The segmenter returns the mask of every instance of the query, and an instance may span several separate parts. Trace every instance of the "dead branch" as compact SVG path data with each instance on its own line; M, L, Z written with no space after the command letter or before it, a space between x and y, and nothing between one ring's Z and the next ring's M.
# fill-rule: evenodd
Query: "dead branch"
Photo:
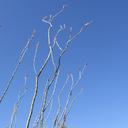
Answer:
M27 76L25 76L24 81L24 86L20 93L19 92L18 100L14 105L12 114L11 119L11 120L10 124L8 128L14 128L15 126L16 115L19 107L20 107L21 102L26 93L27 89L26 83L27 81Z
M34 29L30 38L29 38L25 46L22 50L19 56L19 58L15 67L9 80L7 83L6 87L3 92L3 93L0 97L0 104L2 102L9 89L14 78L23 60L30 45L35 35L35 31Z

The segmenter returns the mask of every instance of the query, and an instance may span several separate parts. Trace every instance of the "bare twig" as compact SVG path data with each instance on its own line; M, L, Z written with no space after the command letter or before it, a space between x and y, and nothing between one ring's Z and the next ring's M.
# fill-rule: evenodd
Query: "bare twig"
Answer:
M56 77L56 79L54 85L53 90L49 99L46 105L46 109L49 105L49 103L50 105L52 100L53 100L54 95L56 91L58 80L60 72L59 70L58 73Z
M81 94L83 92L83 88L81 88L79 92L75 95L71 102L66 114L68 117L68 115L70 112L73 105L76 100Z
M26 81L27 83L27 76L25 76L24 82L24 86L23 91L22 89L18 97L18 101L14 104L13 112L11 117L11 121L9 127L10 128L14 128L16 117L17 112L23 98L27 90Z
M41 67L38 73L37 74L36 78L34 79L36 79L35 82L36 80L35 85L35 89L31 104L30 110L26 125L26 128L29 128L30 122L33 112L34 106L38 91L38 82L39 78L47 64L51 56L52 62L52 63L54 67L55 71L56 70L56 68L58 73L58 69L57 69L54 61L52 49L51 42L51 35L52 23L55 18L62 12L63 12L63 11L65 7L64 5L62 9L63 10L61 10L58 12L53 16L51 16L51 14L49 19L47 16L42 18L42 20L43 22L48 24L49 25L48 30L48 42L49 52L47 58L46 57L45 61Z
M7 83L5 90L4 90L2 95L0 97L0 104L2 102L9 89L14 78L21 64L28 49L31 43L33 38L35 35L35 29L32 33L31 37L29 38L25 46L21 52L18 60L14 70L13 71L11 76L8 82Z
M43 127L44 118L44 114L47 108L47 101L48 95L50 88L52 85L54 81L58 75L59 70L60 66L60 60L58 66L59 67L57 67L55 72L54 72L53 76L49 82L48 85L45 86L44 94L44 98L41 112L41 117L40 126Z
M29 114L26 124L26 128L29 128L30 123L33 112L34 107L36 98L37 97L38 89L38 84L40 76L41 75L49 60L51 56L51 51L52 53L51 49L50 40L50 36L51 26L48 30L48 43L49 49L50 49L46 59L45 60L38 72L35 78L35 87L34 94L32 100ZM34 66L35 68L35 65Z
M47 109L49 105L51 106L53 105L51 105L53 100L54 96L57 86L59 74L59 70L58 73L56 77L56 79L54 83L53 90L48 101L47 100L47 104L45 106L45 111ZM37 127L38 126L41 119L41 116L42 112L40 112L39 115L34 124L36 124L33 126ZM48 81L50 81L50 77L47 81L46 84L46 88L48 86L49 82ZM47 121L48 116L46 119ZM51 107L50 106L50 108L51 108ZM42 110L41 109L41 111L42 111ZM49 114L48 113L48 115L49 115ZM45 122L46 122L46 121L45 120Z
M58 96L58 107L56 115L53 122L53 128L55 128L58 122L58 119L61 112L61 97L62 93L70 78L69 75L68 75L66 79L64 84L61 89Z
M53 16L52 17L52 21L59 15L62 13L67 6L68 5L63 5L63 7Z
M33 67L35 75L37 75L37 72L35 64L37 55L37 53L39 46L39 41L36 45L35 54L34 53L33 63Z
M78 80L75 81L77 82L74 82L73 77L73 76L71 73L70 75L72 82L71 87L69 91L67 99L65 105L64 109L61 115L58 120L58 125L61 126L59 125L64 125L66 121L68 115L73 104L75 100L79 95L81 92L81 90L79 94L78 92L78 95L74 95L76 96L72 99L71 100L73 93L73 92L78 85L79 85L79 81L81 80L85 70L87 66L87 64L85 65L84 66L82 70L79 70L79 73Z
M49 111L45 120L44 121L44 126L46 124L50 116L51 112L53 108L53 98L50 103L50 106Z
M62 49L59 44L57 39L60 33L64 30L65 30L65 25L61 26L63 25L61 25L56 33L54 38L54 42L53 47L56 43L57 47L61 50L59 51L62 51Z
M53 15L43 17L42 20L45 23L49 25L48 28L48 45L49 51L46 58L44 62L40 68L38 72L36 71L35 66L35 60L37 51L35 52L35 56L33 62L35 73L36 74L35 79L35 88L33 96L31 103L30 109L28 117L26 124L26 128L30 128L29 127L35 104L35 101L38 93L39 79L44 70L48 63L51 58L52 62L52 63L54 70L52 74L47 81L47 84L45 86L43 100L41 108L41 112L40 112L37 120L40 122L40 127L43 127L44 125L45 117L44 119L44 114L46 110L51 102L51 100L55 92L54 91L53 89L53 95L52 93L51 97L49 101L48 98L49 91L51 88L58 75L60 68L61 64L61 60L64 55L68 49L72 41L90 24L89 22L82 26L81 28L76 34L72 35L71 33L72 29L70 29L69 39L66 41L65 46L63 49L60 46L57 40L57 38L60 32L64 29L65 29L65 24L64 26L60 26L60 28L57 32L54 38L54 43L55 44L51 45L51 32L53 27L53 23L54 19L63 12L66 6L63 6L61 10L56 13L56 14L52 16ZM57 61L57 65L55 62L53 53L53 49L55 45L56 44L58 48L59 48L61 52ZM71 87L68 98L69 101L67 101L68 103L66 103L66 108L62 114L63 115L67 109L67 105L68 106L70 100L69 100L72 95L72 91L73 91L75 87L71 86ZM71 74L72 85L76 84L75 85L75 86L77 85L74 81L72 76ZM54 90L56 87L55 85ZM79 77L81 78L80 75Z

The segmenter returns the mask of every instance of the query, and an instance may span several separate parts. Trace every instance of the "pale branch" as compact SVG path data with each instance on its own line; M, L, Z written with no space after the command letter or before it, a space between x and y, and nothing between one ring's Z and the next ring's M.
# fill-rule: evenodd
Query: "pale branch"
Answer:
M51 44L51 28L53 27L49 26L48 31L48 44L49 50L51 54L52 63L54 68L55 71L56 69L56 65L54 60L52 47Z
M72 91L73 85L73 83L72 83L69 91L67 99L65 105L64 109L61 115L60 114L60 118L58 120L58 126L61 122L61 120L65 114L66 111L70 102L73 90ZM70 77L71 79L71 74ZM72 80L72 82L73 82L73 81Z
M27 80L27 76L25 76L24 81L24 86L20 93L19 92L18 101L14 104L13 111L11 117L11 121L9 127L10 128L14 128L16 117L17 112L20 106L22 100L26 93L27 89L27 85L26 84Z
M56 69L56 65L54 61L53 53L51 43L51 36L50 35L53 24L52 23L55 18L63 12L66 6L67 5L63 5L62 9L60 10L54 15L53 16L51 15L48 17L46 16L42 18L42 20L43 22L48 24L49 25L48 32L48 45L50 52L51 57L53 66L54 66L54 71ZM60 49L58 42L56 42L57 45Z
M46 109L48 107L52 100L55 94L57 86L59 76L60 72L59 70L58 73L53 87L53 90L47 104L46 105Z
M30 123L34 108L35 102L38 92L38 87L39 85L38 84L40 76L42 73L44 69L48 63L49 60L51 56L51 52L50 39L50 30L52 29L48 28L48 42L49 52L46 59L45 60L38 72L35 79L35 88L32 100L31 104L28 118L26 124L26 128L29 128Z
M50 33L51 29L51 25L48 29L48 42L49 52L46 59L45 60L38 72L35 79L36 83L35 81L35 87L34 94L32 100L29 114L26 125L26 128L29 128L30 123L33 112L34 107L36 98L38 93L38 84L40 76L41 75L49 60L52 54L51 46L50 41L50 37L51 39L50 35L51 31Z
M33 112L34 107L36 98L37 97L38 89L38 77L36 77L35 80L35 88L34 93L31 104L30 110L26 124L26 128L29 128L30 123Z
M38 114L35 119L33 124L32 128L38 128L39 126L40 119L40 115ZM41 113L41 112L40 111L40 113Z
M65 48L66 50L68 46L69 48L70 43L77 37L79 36L81 32L87 28L91 23L92 22L88 22L84 24L77 33L71 36L71 34L68 35L70 35L69 38L66 43L67 44Z
M65 87L67 84L70 78L68 74L67 77L64 83L64 84L61 89L58 95L58 107L57 112L54 119L53 124L53 128L55 128L58 122L58 119L61 112L61 96Z
M23 60L25 55L26 55L26 53L35 35L35 31L34 29L30 38L29 38L25 46L21 52L19 56L19 58L15 67L10 78L7 83L6 87L3 92L3 93L0 97L0 104L2 102L9 89L14 78Z
M70 112L73 105L76 100L82 93L84 89L82 87L80 90L75 96L72 100L69 107L67 112L66 115L67 115L67 117Z
M62 51L62 49L59 44L57 39L60 33L64 30L65 30L65 25L61 26L63 25L61 25L55 35L53 40L54 42L53 46L56 44L60 51Z
M83 30L85 28L82 27L78 33L77 33L70 39L66 42L66 46L65 47L61 53L58 60L58 66L59 64L58 69L60 66L60 64L62 56L65 54L69 47L72 40L76 38ZM51 84L49 84L48 88L47 86L44 94L44 100L42 110L42 114L41 125L43 128L43 123L44 117L45 107L46 105L48 92L50 87L51 87L52 83L54 80L56 76L54 74L53 80L52 78ZM56 71L57 71L57 70L56 69ZM55 73L56 75L56 72Z
M28 117L26 124L26 128L29 128L30 123L32 115L33 115L34 105L35 107L35 101L38 93L38 89L39 83L38 85L39 79L40 77L43 72L43 71L47 65L50 59L52 59L52 64L54 68L54 71L52 76L50 80L49 78L47 85L45 85L43 100L43 104L41 108L41 118L40 116L38 117L42 119L39 119L40 123L40 127L43 127L44 119L44 114L47 108L48 96L49 91L55 80L59 71L61 63L61 59L68 49L71 43L90 23L89 22L85 24L85 25L81 27L80 31L73 35L71 35L71 29L70 31L69 38L66 42L64 49L62 49L57 41L57 40L56 36L57 37L61 30L58 30L58 31L55 38L54 38L56 42L55 41L52 47L51 42L51 32L53 25L52 23L55 18L60 14L62 13L65 7L64 5L62 9L63 10L61 10L53 16L51 14L48 18L47 16L42 19L43 22L48 24L49 25L48 30L48 45L49 51L47 56L44 62L38 72L36 70L35 74L37 74L35 78L35 88L33 96L31 103L30 109ZM55 45L56 44L58 48L59 48L61 52L58 59L58 63L56 66L54 59L53 53L53 49ZM35 60L34 62L34 68L35 66ZM62 27L59 28L63 29ZM36 57L36 52L35 55ZM65 28L65 25L64 26ZM71 96L71 93L70 94Z
M54 96L57 86L59 74L59 70L55 81L53 86L53 90L47 104L46 103L46 108L50 105L51 107L51 103L54 97ZM39 124L40 123L42 110L41 110L38 116L35 121L33 127L34 125L34 128L38 126ZM50 77L46 82L45 86L46 85L47 87L50 80Z
M41 67L38 73L37 72L36 80L35 89L31 104L30 110L26 125L26 128L29 128L30 122L33 112L34 106L38 91L38 82L39 78L42 73L42 72L46 66L51 56L52 60L52 62L55 70L56 67L54 61L52 49L51 45L51 41L50 37L51 39L50 35L51 33L52 23L51 22L62 12L64 11L63 10L65 7L64 5L62 10L62 11L60 11L56 13L53 17L51 15L49 20L47 16L45 17L43 17L42 21L45 23L49 24L48 33L48 42L49 52L47 58L46 57L45 61Z
M79 74L78 79L75 83L74 81L74 87L72 88L73 90L78 86L80 81L82 78L84 73L87 68L88 65L86 63L81 70L79 68Z
M42 115L41 124L40 123L41 127L43 127L44 115L45 109L46 111L46 106L47 98L49 90L52 85L52 84L57 76L61 63L61 59L65 52L65 48L61 53L58 59L58 65L55 72L54 73L52 78L48 85L48 86L45 87L44 94L44 98L42 110L42 114L40 115Z
M35 52L33 60L33 67L35 75L37 75L36 64L35 66L36 61L37 53L39 46L39 41L36 45Z
M51 52L50 54L50 50L43 64L39 70L37 74L36 79L35 87L34 94L32 99L31 106L29 114L26 125L26 128L29 128L30 122L32 116L35 103L36 97L37 97L38 89L38 85L39 87L38 83L40 76L47 65L49 60L50 60ZM39 119L39 117L36 118ZM34 127L35 127L35 126L34 125Z
M40 76L43 70L47 64L50 58L51 54L51 50L50 50L46 59L44 63L40 69L37 75L36 80L35 90L34 93L31 106L30 111L26 125L26 128L29 128L29 126L31 118L33 112L34 106L38 91L38 79ZM51 86L53 82L56 77L56 73L58 72L58 69L60 66L60 62L62 57L67 50L72 40L76 38L83 30L85 28L82 27L78 33L77 33L70 39L66 42L66 46L65 47L61 53L58 60L58 67L57 69L56 67L55 75L52 80L48 87L47 86L46 90L44 98L45 97L43 108L43 111L42 109L43 113L44 113L46 102L47 96L49 89ZM48 32L49 34L49 29Z
M40 126L43 126L44 116L44 114L47 108L46 109L48 95L50 89L52 85L58 74L60 66L60 62L59 61L58 67L57 67L55 72L54 72L53 76L49 82L48 85L45 86L44 94L44 98L41 112L41 120L40 123L41 121Z
M56 14L52 16L52 21L59 15L64 11L67 6L68 5L63 5L63 6Z
M50 105L49 111L45 120L44 121L44 125L47 126L46 123L47 123L51 113L53 106L53 100L52 98Z
M43 17L42 20L43 22L49 24L52 28L52 23L56 17L60 15L65 9L67 6L68 5L63 5L63 7L54 15L52 16L51 14L48 18L48 16Z
M59 119L58 124L58 125L63 124L63 126L66 121L66 117L67 118L69 111L70 113L70 108L71 108L73 103L77 96L72 100L71 100L73 93L73 92L78 85L79 85L79 81L81 80L84 73L86 67L87 67L87 63L86 65L85 64L82 70L79 70L79 73L78 80L75 81L77 82L74 82L73 77L73 76L71 73L70 75L72 82L71 87L69 91L67 99L65 105L64 109ZM63 120L62 122L60 121ZM70 104L71 102L71 106Z
M70 27L69 30L69 39L71 39L72 35L72 27Z
M82 89L76 94L75 95L72 100L71 100L69 105L63 116L63 121L59 123L61 124L59 125L65 126L65 123L70 112L73 105L76 100L80 95L82 93L83 89Z
M55 79L56 78L59 71L61 60L61 59L64 54L64 52L62 52L59 57L58 61L58 65L56 69L53 74L53 76L50 81L48 85L46 86L45 87L44 94L44 98L41 114L42 112L41 116L42 114L42 118L40 122L42 123L39 125L43 126L44 117L44 113L46 109L47 98L49 90L53 83Z

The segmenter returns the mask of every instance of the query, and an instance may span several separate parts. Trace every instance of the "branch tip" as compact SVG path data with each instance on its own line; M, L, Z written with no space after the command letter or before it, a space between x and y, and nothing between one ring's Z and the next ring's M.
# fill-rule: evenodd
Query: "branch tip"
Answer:
M92 25L92 21L88 21L90 22L87 22L83 25L86 27L88 27L91 23Z

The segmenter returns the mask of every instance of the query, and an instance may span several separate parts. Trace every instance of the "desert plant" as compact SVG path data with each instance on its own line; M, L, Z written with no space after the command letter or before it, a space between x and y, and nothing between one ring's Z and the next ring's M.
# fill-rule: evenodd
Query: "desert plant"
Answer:
M53 117L53 119L51 120L53 128L66 128L65 123L66 125L67 118L74 102L77 97L78 97L82 90L80 86L79 87L79 82L81 79L87 66L87 64L85 64L81 70L80 68L78 72L78 76L77 80L74 80L74 77L72 73L69 73L66 78L64 83L61 87L58 94L57 95L58 80L61 72L60 68L62 64L63 66L62 59L69 49L73 40L77 38L81 32L83 32L90 24L90 22L86 22L80 29L77 33L73 34L72 32L72 28L67 28L65 24L59 26L58 30L56 31L55 35L52 35L52 31L54 28L54 22L59 15L61 15L67 6L63 4L63 7L54 15L46 16L42 18L42 22L47 24L48 26L47 33L47 37L48 53L45 60L44 61L41 65L41 66L37 71L37 66L36 61L39 45L39 41L36 45L35 51L33 59L33 68L35 76L35 86L29 112L28 115L25 128L29 128L32 123L32 127L35 128L44 128L48 127L47 123L50 115L53 108L53 102L55 102L55 98L58 103L58 105L56 105L57 110ZM18 70L20 66L21 65L27 51L30 47L30 45L35 35L35 31L34 29L30 38L21 52L16 66L13 72L11 77L8 82L7 85L0 98L0 105L5 98L5 97L8 92L12 82L13 81ZM34 122L31 122L34 111L34 109L36 102L35 102L37 98L40 84L39 83L40 80L43 76L44 70L49 66L53 69L48 78L47 77L44 86L43 84L44 89L42 97L40 109L38 114ZM23 95L20 95L14 107L11 120L10 128L14 127L14 121L16 117L16 113L20 104L21 100L24 95L24 92ZM68 38L65 43L63 48L60 44L58 39L61 35L61 32L67 32L68 30ZM63 99L62 98L63 92L68 84L69 87L66 100L65 99L65 103L63 106L62 103ZM56 52L55 49L56 47L59 51L58 55L55 57L54 53ZM75 90L78 92L74 94ZM52 65L49 65L50 61Z

